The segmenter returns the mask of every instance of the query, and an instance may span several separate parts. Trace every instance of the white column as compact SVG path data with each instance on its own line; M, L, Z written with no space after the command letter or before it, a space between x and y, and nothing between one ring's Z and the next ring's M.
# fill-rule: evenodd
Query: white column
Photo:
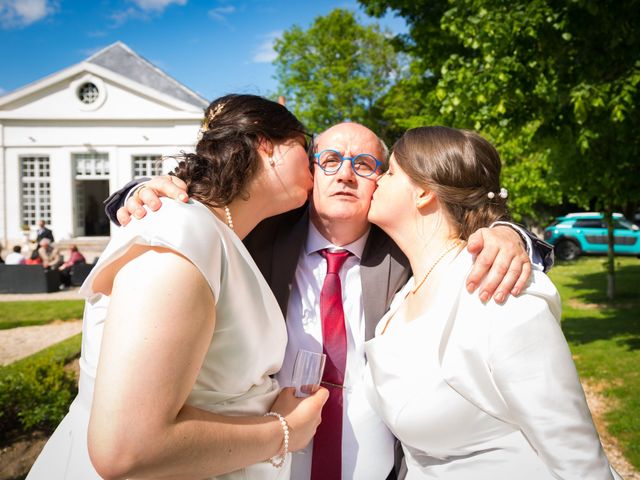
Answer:
M4 137L4 126L0 121L0 240L4 249L8 248L8 239L6 212L7 203L6 198L5 154Z
M51 205L52 227L56 240L62 240L72 238L75 232L74 197L75 192L74 171L72 163L70 148L60 147L51 149L50 158Z

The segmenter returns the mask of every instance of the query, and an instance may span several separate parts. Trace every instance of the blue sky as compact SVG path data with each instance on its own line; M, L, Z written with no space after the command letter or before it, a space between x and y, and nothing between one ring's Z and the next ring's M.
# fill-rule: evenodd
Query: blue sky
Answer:
M315 17L326 14L335 8L346 8L357 13L363 23L377 22L395 33L406 31L404 21L390 14L380 21L367 18L356 1L324 0L297 1L291 0L0 0L0 96L79 62L102 48L119 40L172 76L209 100L232 91L266 95L276 91L277 83L273 78L275 70L271 63L274 57L272 46L274 39L293 26L309 27Z

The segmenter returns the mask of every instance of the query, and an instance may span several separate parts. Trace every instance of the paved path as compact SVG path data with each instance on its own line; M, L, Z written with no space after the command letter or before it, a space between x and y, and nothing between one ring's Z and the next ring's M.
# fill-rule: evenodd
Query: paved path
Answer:
M17 294L0 294L0 302L11 301L25 301L58 300L79 299L83 298L78 293L80 287L75 287L57 292L47 293ZM1 303L0 308L2 308Z
M63 322L59 321L48 325L20 327L4 330L0 330L0 365L5 365L30 355L81 332L82 326L81 320ZM77 287L57 292L30 294L0 294L0 302L13 301L69 300L81 298ZM0 303L0 310L3 304Z
M74 320L64 322L55 322L51 324L39 326L18 327L4 330L0 330L0 365L6 365L15 361L33 354L45 348L68 338L82 331L82 320Z

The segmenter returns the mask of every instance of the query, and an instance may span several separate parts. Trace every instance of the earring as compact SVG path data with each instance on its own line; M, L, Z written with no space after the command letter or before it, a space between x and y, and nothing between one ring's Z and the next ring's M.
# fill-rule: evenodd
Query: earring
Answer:
M275 162L273 158L274 157L269 157L269 163L271 167L274 167L275 166Z

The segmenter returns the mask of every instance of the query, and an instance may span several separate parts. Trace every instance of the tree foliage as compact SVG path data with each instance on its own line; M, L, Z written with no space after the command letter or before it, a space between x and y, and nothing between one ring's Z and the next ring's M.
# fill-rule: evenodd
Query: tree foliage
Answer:
M409 33L396 39L399 49L413 54L412 77L392 89L390 96L411 98L411 102L389 112L403 126L434 122L480 130L497 144L505 162L504 183L513 192L511 206L518 215L535 215L539 203L557 203L566 200L609 213L640 202L640 113L638 107L640 84L640 0L514 0L507 2L500 0L360 0L370 14L380 15L390 8L408 21Z
M291 27L275 45L276 57L276 74L281 90L297 115L312 131L321 131L336 123L347 120L359 121L384 137L388 130L386 124L382 121L381 100L399 74L398 56L385 35L377 25L365 26L360 24L352 11L336 9L325 16L317 17L311 26L306 30L298 26Z
M619 208L629 201L638 201L638 175L631 179L629 173L638 171L638 121L638 89L640 66L640 39L637 26L640 19L640 3L636 1L587 1L516 0L509 2L494 0L360 0L372 15L382 15L389 7L406 20L410 28L409 33L396 39L399 48L413 55L412 78L394 87L396 110L388 113L404 127L436 122L479 130L497 142L505 161L505 180L520 197L539 196L514 209L518 212L532 215L538 202L556 203L562 200L561 191L570 201L604 208L603 194L607 192L608 200ZM403 97L412 99L403 105L396 100Z

